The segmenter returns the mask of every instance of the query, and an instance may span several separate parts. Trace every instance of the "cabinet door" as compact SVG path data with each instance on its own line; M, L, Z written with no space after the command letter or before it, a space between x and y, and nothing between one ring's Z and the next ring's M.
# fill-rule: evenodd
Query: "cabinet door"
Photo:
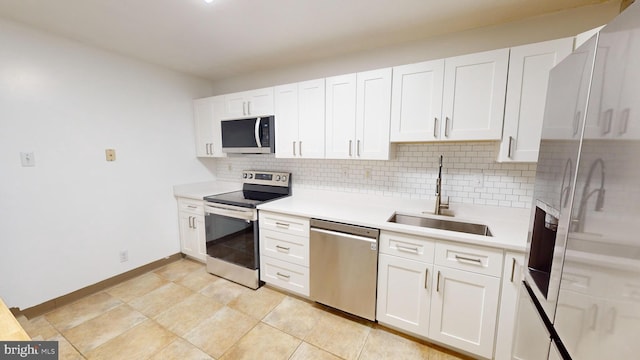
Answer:
M391 95L391 68L387 68L372 71L357 73L356 125L355 154L357 158L364 159L389 160L389 137L390 117Z
M212 130L213 136L213 142L210 146L211 155L214 157L225 157L228 155L222 151L221 120L226 116L225 107L225 99L223 95L217 96L211 98L213 109L213 126Z
M427 336L429 329L430 298L432 285L431 274L433 269L433 265L384 254L379 254L379 262L377 308L376 317L378 321L421 336Z
M179 218L180 239L181 245L181 252L188 256L197 257L198 250L197 243L197 232L195 226L195 222L196 216L186 213L180 213Z
M515 322L519 291L523 275L524 254L520 253L507 252L505 255L504 267L502 275L502 281L500 307L497 332L496 337L496 346L494 360L506 360L511 359L512 344L513 336L515 329Z
M244 92L237 92L239 93L225 94L225 108L226 118L237 118L248 117L249 115L247 111L246 101Z
M275 120L276 158L292 158L298 155L297 150L298 135L299 131L298 125L299 121L298 92L298 84L287 84L289 85L276 86L274 91L275 113Z
M268 88L258 89L249 91L245 93L246 109L248 115L255 116L274 115L274 90L272 86Z
M298 135L297 153L299 157L306 158L324 158L325 154L325 79L318 79L298 83L298 122L299 126ZM276 123L280 120L276 116Z
M509 63L507 91L505 107L503 135L498 157L498 161L537 162L548 83L549 72L556 64L571 53L573 44L573 38L561 39L511 48Z
M432 297L431 317L429 331L429 337L435 340L461 349L483 357L489 358L493 357L493 348L500 288L500 282L499 278L438 266L434 266L435 286Z
M445 69L443 103L443 115L445 119L443 134L445 140L501 140L506 88L509 48L449 58L445 59Z
M409 141L430 141L440 139L440 134L442 107L442 97L444 73L444 59L393 67L393 74L391 120L390 140L394 142Z
M210 98L204 98L202 99L197 99L193 101L194 113L195 143L196 141L196 155L199 157L212 157L213 155L212 146L214 142L214 131L213 104Z
M195 243L193 246L195 253L191 256L205 263L207 254L206 245L205 220L203 215L193 216L193 229L194 234L192 235L194 239Z
M325 144L326 158L335 159L347 159L354 158L355 140L356 100L356 73L328 78L326 80L326 133Z

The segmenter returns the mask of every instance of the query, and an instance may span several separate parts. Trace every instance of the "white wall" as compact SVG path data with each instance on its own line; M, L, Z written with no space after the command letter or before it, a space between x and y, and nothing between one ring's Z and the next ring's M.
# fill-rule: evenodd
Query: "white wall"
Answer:
M353 53L338 57L327 58L301 64L288 64L279 69L250 73L214 83L214 94L221 94L294 82L386 67L482 51L508 47L571 36L606 23L619 14L619 1L608 2L512 22L450 34L441 34L418 41L399 44L394 46Z
M212 180L213 174L195 156L191 99L211 94L210 83L32 30L15 23L0 21L0 253L0 295L10 307L27 308L169 255L179 252L176 203L172 195L172 184ZM21 167L19 152L35 153L35 167ZM105 162L105 148L116 148L117 161ZM119 263L120 250L129 250L129 262Z

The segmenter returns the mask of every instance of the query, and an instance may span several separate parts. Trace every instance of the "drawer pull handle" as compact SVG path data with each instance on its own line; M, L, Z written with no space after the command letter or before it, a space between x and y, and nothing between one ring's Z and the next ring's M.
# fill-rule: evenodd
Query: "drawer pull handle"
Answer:
M275 222L276 226L282 228L288 229L290 226L291 225L287 223Z
M283 274L279 272L277 272L276 275L280 277L287 278L285 279L290 279L290 275Z
M416 247L409 247L401 245L396 245L396 247L399 251L410 252L418 254L419 253L419 249Z
M440 271L438 271L437 276L437 281L436 292L439 292L440 276Z
M290 248L289 247L285 247L278 245L276 245L276 248L280 250L282 250L288 252L289 252Z
M424 288L427 289L428 281L428 274L429 270L430 269L426 268L425 273L425 277Z
M510 282L514 283L514 276L516 263L516 259L514 258L512 258L512 266L511 271Z
M437 127L438 123L438 119L436 116L434 119L434 126L433 133L433 137L436 138L438 137Z
M461 256L456 254L455 256L456 260L461 261L466 261L474 263L480 265L482 265L482 261L481 260L476 258L472 258Z
M195 205L188 205L187 207L191 209L195 209L198 207Z

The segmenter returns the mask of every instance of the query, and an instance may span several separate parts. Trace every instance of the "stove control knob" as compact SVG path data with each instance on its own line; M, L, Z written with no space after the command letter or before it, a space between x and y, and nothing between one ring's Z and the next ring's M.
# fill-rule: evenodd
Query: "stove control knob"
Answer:
M285 175L284 174L281 178L282 181L285 182L287 181L287 176Z
M249 173L248 176L249 179L252 179L253 178L253 174L251 173Z
M248 177L247 173L243 173L243 178L247 179L246 178Z
M280 181L280 177L281 179L280 175L276 175L275 179L276 181Z

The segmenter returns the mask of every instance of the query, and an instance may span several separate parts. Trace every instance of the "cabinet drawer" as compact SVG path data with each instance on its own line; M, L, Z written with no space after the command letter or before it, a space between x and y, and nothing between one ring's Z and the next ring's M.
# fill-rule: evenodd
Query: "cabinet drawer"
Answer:
M266 256L261 256L261 268L260 277L262 281L304 296L309 296L309 268L286 262Z
M186 212L191 213L197 215L204 215L204 208L203 201L183 198L178 198L178 207L180 212Z
M259 220L260 228L270 230L286 233L293 235L309 237L309 219L301 217L286 215L278 213L267 212L259 211Z
M261 254L267 256L281 260L304 266L309 266L309 237L297 236L286 233L283 233L271 230L264 229L260 231L260 248Z
M417 260L428 263L433 263L434 255L435 242L433 239L405 234L382 231L380 237L379 251L386 254L393 255L412 260Z
M435 248L435 264L467 271L498 277L500 277L502 272L503 252L501 250L470 245L464 245L437 241Z

